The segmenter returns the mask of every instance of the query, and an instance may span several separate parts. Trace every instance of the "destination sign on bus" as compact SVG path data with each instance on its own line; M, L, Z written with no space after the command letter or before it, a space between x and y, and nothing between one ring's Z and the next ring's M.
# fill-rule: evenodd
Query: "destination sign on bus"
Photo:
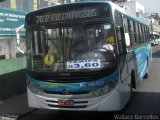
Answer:
M75 19L81 18L85 18L97 16L97 12L96 9L87 9L85 10L70 11L66 12L54 13L51 15L47 14L49 15L44 15L36 16L36 23L41 23L53 21L61 21Z
M62 13L52 14L52 21L65 20L71 19L84 18L89 17L93 17L97 15L97 13L96 9L88 9L84 10L81 10L73 11Z
M110 16L110 11L108 7L109 6L103 6L105 5L99 6L96 5L92 6L88 6L82 7L84 6L77 6L79 7L75 9L76 6L69 7L65 8L53 8L55 7L48 9L43 9L40 11L34 12L33 13L28 15L27 18L27 23L30 24L41 24L49 22L54 22L65 21L81 19L94 18L102 17L106 17ZM43 13L42 11L43 10Z

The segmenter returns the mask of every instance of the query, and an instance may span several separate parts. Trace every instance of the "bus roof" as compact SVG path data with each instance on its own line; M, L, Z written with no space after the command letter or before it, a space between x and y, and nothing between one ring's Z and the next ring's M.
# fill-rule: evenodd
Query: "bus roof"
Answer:
M111 6L112 10L113 13L115 9L116 10L117 10L123 14L135 20L136 21L138 21L143 24L149 25L149 23L145 20L141 18L137 17L131 13L131 12L124 9L120 7L114 3L109 1L89 1L85 2L79 2L69 3L54 5L49 7L43 8L42 8L38 10L33 11L27 14L27 16L31 14L32 14L43 11L43 10L55 8L59 7L58 8L62 7L73 6L83 5L86 4L86 5L89 4L95 4L100 3L106 5L104 4Z
M108 3L108 4L111 2L107 1L89 1L85 2L75 2L71 3L59 4L48 7L40 8L42 9L35 10L27 14L33 14L39 11L42 11L46 9L50 9L58 7L63 7L72 6L76 5L75 6L77 5L78 7L78 5L89 4L104 3L104 4Z

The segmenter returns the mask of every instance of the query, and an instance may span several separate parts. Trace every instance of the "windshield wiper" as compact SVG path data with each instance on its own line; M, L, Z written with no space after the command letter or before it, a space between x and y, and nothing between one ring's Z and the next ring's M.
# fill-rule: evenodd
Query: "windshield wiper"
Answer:
M55 42L53 38L51 37L47 31L48 30L44 27L46 26L41 26L42 31L44 32L47 37L47 39L51 41L51 42L58 50L58 47Z

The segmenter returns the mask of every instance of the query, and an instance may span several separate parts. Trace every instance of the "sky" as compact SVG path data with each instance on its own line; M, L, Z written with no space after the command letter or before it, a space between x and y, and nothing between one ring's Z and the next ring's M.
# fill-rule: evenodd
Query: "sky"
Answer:
M145 8L145 12L154 13L159 13L160 16L160 0L135 0L138 2L142 4Z

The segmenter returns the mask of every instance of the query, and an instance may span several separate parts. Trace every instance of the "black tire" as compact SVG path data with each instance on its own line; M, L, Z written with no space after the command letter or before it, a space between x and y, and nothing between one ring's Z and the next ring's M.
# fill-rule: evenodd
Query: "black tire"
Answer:
M149 67L148 58L147 61L147 71L145 75L144 74L144 79L150 78L149 77Z

